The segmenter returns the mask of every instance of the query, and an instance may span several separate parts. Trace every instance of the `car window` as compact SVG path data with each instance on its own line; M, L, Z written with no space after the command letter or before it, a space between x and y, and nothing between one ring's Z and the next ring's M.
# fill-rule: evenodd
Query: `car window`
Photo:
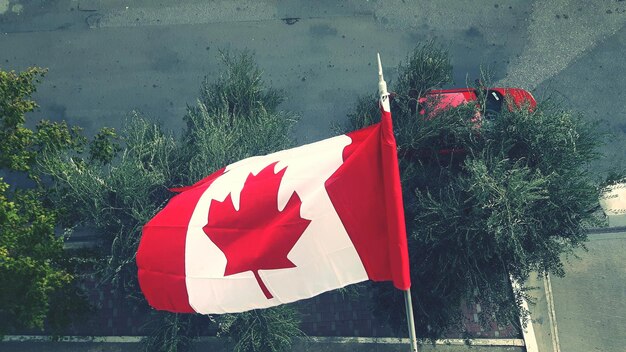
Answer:
M486 95L485 118L489 120L495 117L501 111L503 102L504 102L504 98L502 94L494 90L488 90Z

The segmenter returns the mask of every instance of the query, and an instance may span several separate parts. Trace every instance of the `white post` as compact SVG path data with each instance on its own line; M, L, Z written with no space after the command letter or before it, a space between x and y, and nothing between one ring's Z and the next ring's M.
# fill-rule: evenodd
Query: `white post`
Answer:
M413 313L412 301L411 299L410 288L405 291L404 292L406 313L407 317L407 321L409 329L409 333L411 348L411 352L418 352L415 328ZM384 79L380 54L377 54L378 72L379 80L378 89L380 98L379 103L380 103L380 107L383 111L390 112L389 94L387 90L387 85Z
M405 303L406 312L409 331L410 342L411 346L411 352L418 352L416 335L415 328L413 312L412 301L411 297L410 288L404 291Z
M539 352L539 349L531 317L529 314L528 321L526 327L522 330L525 347L527 352ZM510 278L514 293L517 297L518 292L521 294L522 287L520 283L511 276ZM522 295L522 308L527 311L529 311L528 304L526 300ZM523 327L524 317L520 316L519 318L521 326Z

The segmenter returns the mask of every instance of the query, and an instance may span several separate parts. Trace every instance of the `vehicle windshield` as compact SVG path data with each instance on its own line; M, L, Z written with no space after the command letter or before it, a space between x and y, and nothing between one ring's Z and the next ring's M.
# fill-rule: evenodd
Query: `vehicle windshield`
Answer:
M494 90L488 90L486 95L485 118L489 120L494 118L500 113L504 99L502 94Z

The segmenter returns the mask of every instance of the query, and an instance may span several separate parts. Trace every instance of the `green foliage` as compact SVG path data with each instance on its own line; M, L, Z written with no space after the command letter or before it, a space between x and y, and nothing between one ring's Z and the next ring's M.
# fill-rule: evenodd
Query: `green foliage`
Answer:
M596 212L598 208L599 184L588 170L590 162L598 157L597 150L601 140L594 127L584 121L583 117L547 104L539 104L532 112L526 107L502 112L489 120L475 120L482 101L448 109L436 109L436 100L424 106L425 114L421 115L411 108L412 101L448 79L451 69L446 53L428 44L418 47L406 64L401 65L392 108L400 162L411 260L412 290L417 330L421 337L438 338L450 327L462 328L461 304L479 302L482 308L481 318L484 322L495 318L499 324L517 324L517 317L524 314L519 304L524 291L513 293L510 279L524 282L532 272L564 275L562 256L585 244L587 228L601 224ZM401 295L382 286L377 311L399 329L405 329ZM357 108L356 116L372 109L363 102ZM411 91L420 93L415 98Z
M226 315L221 320L222 336L227 336L232 340L234 352L272 352L287 351L291 349L293 336L304 336L298 327L299 323L299 319L295 311L288 306L284 305L263 310L254 310L234 315Z
M33 131L24 126L25 114L38 108L36 103L29 98L36 90L36 84L46 71L39 68L30 68L20 73L0 71L0 168L6 168L19 171L28 171L35 154L30 148L33 142Z
M33 111L37 108L37 104L29 98L36 90L36 85L41 77L45 74L46 70L38 68L30 68L20 73L0 71L0 168L5 168L10 170L28 172L31 177L37 176L31 170L39 153L43 152L73 149L80 150L85 141L80 134L81 129L77 127L70 127L64 122L53 122L45 120L39 122L35 131L25 127L26 114Z
M399 66L397 83L391 85L395 124L403 126L395 131L399 149L405 148L412 146L416 130L423 128L414 117L418 101L428 90L435 89L452 82L452 67L447 52L436 46L433 41L418 45L410 55ZM378 105L378 98L376 94L362 96L358 100L354 111L348 114L348 125L342 130L347 131L362 128L379 121L380 116ZM426 109L433 108L427 105Z
M262 71L258 68L252 55L248 52L243 52L237 55L233 55L226 51L220 51L221 59L226 69L222 71L216 82L210 83L206 78L200 91L200 101L207 110L209 115L227 117L226 121L220 123L227 123L236 119L255 119L261 111L275 112L282 99L280 91L267 87L262 80Z
M346 126L338 126L337 131L339 133L345 133L356 129L360 129L380 121L380 110L377 103L378 97L374 94L372 95L366 95L359 97L355 106L355 111L348 113L348 122Z
M395 85L396 93L403 100L409 103L424 95L429 90L452 82L452 66L450 60L446 51L438 47L432 40L423 44L419 44L410 55L408 55L405 62L400 63L398 70L398 81Z
M89 161L92 162L104 164L110 163L121 149L121 147L117 142L118 138L114 128L102 128L89 144Z
M88 154L76 148L63 152L45 151L40 158L39 169L52 181L51 198L57 208L65 209L64 224L68 226L88 226L101 235L105 242L101 272L103 280L114 285L119 293L142 300L137 281L135 257L143 225L161 209L173 194L168 189L175 186L188 185L233 162L251 156L272 152L294 146L289 136L296 117L276 110L281 99L278 91L268 89L261 79L261 73L248 53L237 55L221 53L225 69L216 83L204 82L197 104L189 109L185 117L186 129L179 137L165 131L136 112L132 114L125 128L117 134L105 128L89 144ZM278 310L260 311L254 314L264 322L249 327L239 326L248 322L244 316L229 324L230 336L235 339L247 339L251 333L254 337L254 343L243 342L239 350L248 351L248 345L257 348L266 346L274 352L289 347L290 337L295 335L297 329L275 330L282 327L298 326L292 308L284 307ZM177 314L161 313L155 315L154 321L145 328L152 332L146 343L146 350L171 351L184 351L190 347L190 342L199 326L208 322Z
M46 120L41 120L37 125L33 140L34 142L32 148L38 155L42 153L52 153L70 150L81 152L86 142L86 138L82 134L82 129L77 126L69 126L66 121L57 122L53 122Z
M67 327L74 326L78 326L84 322L89 316L93 312L94 308L90 303L85 290L74 283L70 284L64 286L56 290L50 296L49 310L47 314L45 328L52 336L58 336L67 331ZM77 270L65 269L72 273L73 281L75 282L80 280L80 274ZM67 268L67 260L62 263L62 267ZM65 257L69 256L66 253Z
M193 341L198 332L195 326L200 325L207 325L207 318L185 314L174 314L163 312L153 312L152 318L144 328L145 330L149 331L149 335L143 340L143 350L147 352L182 352L191 350Z
M180 164L183 168L180 172L180 184L190 184L202 178L211 172L231 163L251 156L265 154L293 146L293 142L290 137L291 128L296 121L295 115L276 110L282 99L278 91L267 88L261 79L262 73L254 63L252 56L245 52L235 56L222 51L221 56L226 69L215 83L211 84L205 80L195 107L190 107L184 119L187 125L181 147L181 157Z
M43 328L44 320L54 329L68 322L69 316L75 316L84 310L78 292L72 284L73 277L65 264L66 260L63 248L63 237L55 234L58 211L49 207L47 200L48 195L43 188L37 166L41 154L80 149L85 142L78 128L70 127L64 122L41 121L34 131L26 127L26 115L38 107L30 98L45 70L38 68L30 68L20 73L0 71L0 169L21 173L38 182L39 187L23 190L9 190L9 186L0 180L0 288L0 334L19 328ZM72 307L63 303L69 300L74 301Z
M406 62L400 63L398 70L399 71L397 87L399 93L403 95L412 90L418 90L418 96L423 96L426 91L452 82L452 65L446 51L436 45L434 41L430 41L425 43L417 45L411 54L407 56Z
M110 130L105 130L95 137L90 144L89 155L83 158L72 153L58 153L44 154L41 159L40 168L54 182L51 190L56 208L66 209L64 221L67 225L78 226L86 226L101 234L104 242L108 245L105 251L106 261L101 270L102 278L125 292L139 294L136 279L136 270L134 259L140 236L141 227L152 217L170 196L166 184L173 178L176 149L176 143L174 138L135 112L129 120L125 129L119 137L125 148L118 147L112 140L118 136ZM121 149L117 159L112 157Z
M0 288L0 335L17 328L43 328L44 321L50 309L51 296L54 292L67 286L73 277L59 266L63 254L63 239L55 236L55 214L41 204L39 193L35 191L21 191L13 193L8 191L8 185L0 180Z

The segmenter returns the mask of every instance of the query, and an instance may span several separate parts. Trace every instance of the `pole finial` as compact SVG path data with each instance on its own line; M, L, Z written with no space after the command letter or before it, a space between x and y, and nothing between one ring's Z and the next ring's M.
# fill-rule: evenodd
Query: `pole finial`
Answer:
M384 111L390 111L389 104L389 94L387 90L387 85L384 79L383 74L382 65L379 52L378 54L377 52L378 72L379 79L378 86L378 90L380 98L380 102L381 106Z

